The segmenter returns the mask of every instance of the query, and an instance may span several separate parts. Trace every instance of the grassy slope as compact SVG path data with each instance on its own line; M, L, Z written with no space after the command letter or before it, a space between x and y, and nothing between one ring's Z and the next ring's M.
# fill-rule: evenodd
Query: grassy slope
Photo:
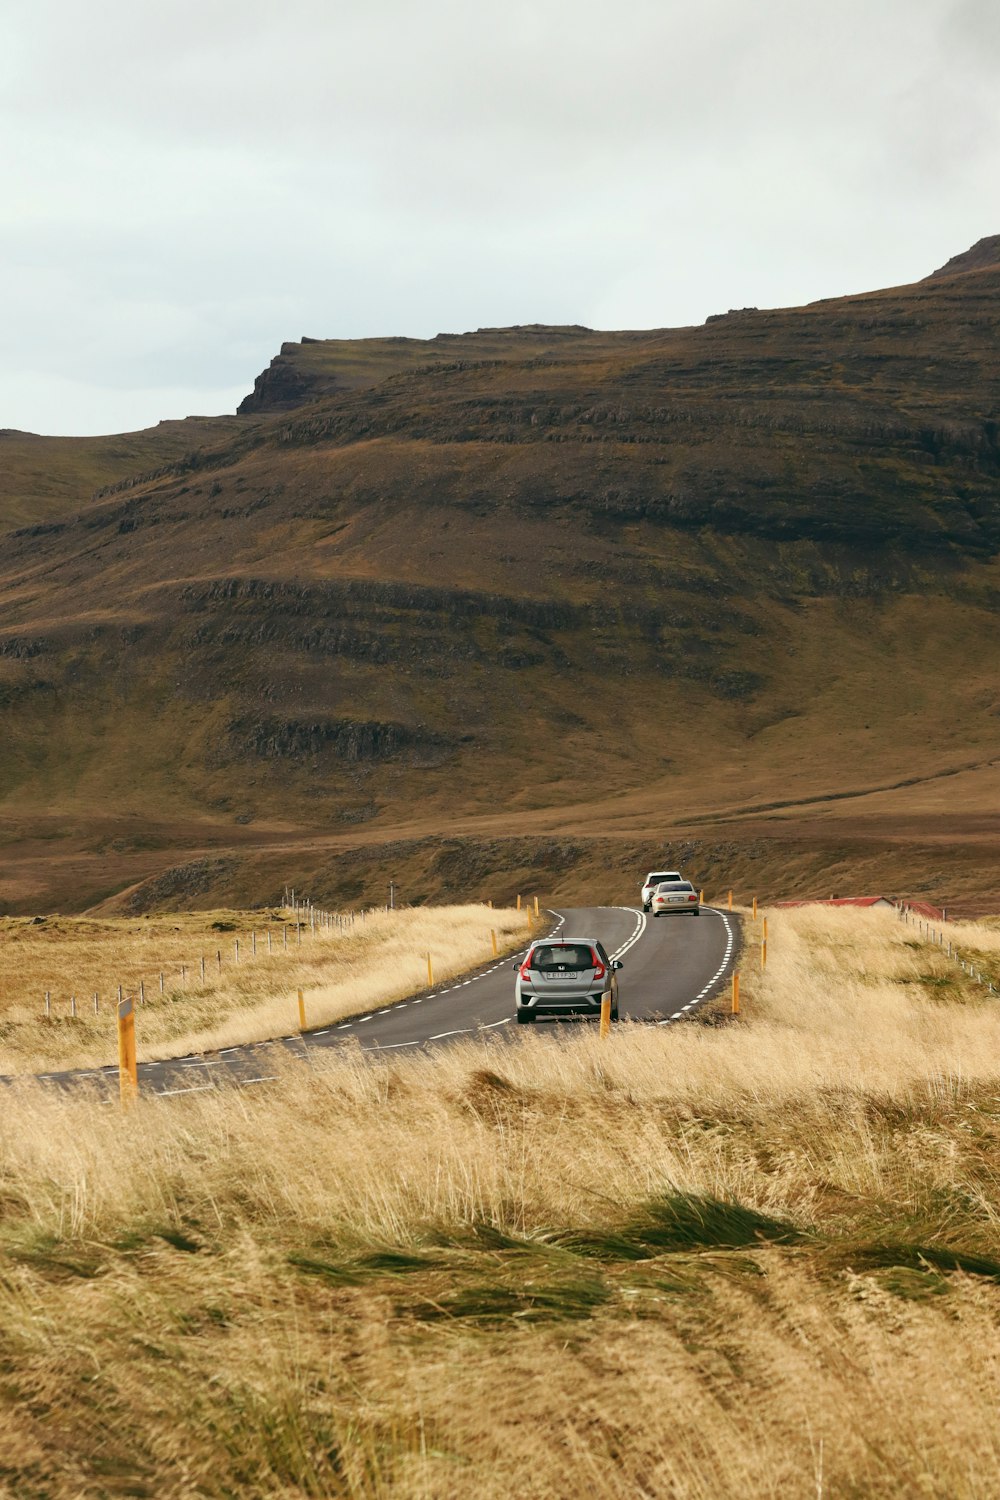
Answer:
M214 436L218 459L102 500L55 535L14 538L5 551L0 631L0 695L9 750L0 769L0 831L9 852L0 898L10 909L106 898L165 867L221 850L220 877L204 897L231 900L272 867L349 901L381 882L380 854L349 889L332 885L344 851L407 843L411 885L433 895L450 887L426 872L436 853L421 842L441 832L497 841L504 832L538 836L535 871L559 834L698 843L706 879L751 879L750 845L770 839L772 871L755 888L787 892L790 847L823 849L833 863L860 841L879 846L881 881L911 890L941 832L971 854L958 889L987 899L997 830L996 545L997 269L797 310L729 317L705 328L610 336L579 330L489 331L443 342L291 345L286 355L316 399L296 412L246 420ZM505 879L512 858L496 859L492 879Z
M90 503L96 492L184 460L189 455L222 442L242 431L246 424L226 417L194 418L161 422L154 428L138 432L89 438L49 437L7 429L0 432L0 530L50 523L64 519Z
M105 1066L116 1061L115 997L119 989L137 1003L139 1061L145 1061L283 1036L298 1025L295 991L303 992L308 1027L313 1029L421 991L427 984L427 954L431 954L436 983L492 960L491 928L503 953L523 945L529 926L528 913L473 905L350 913L329 928L295 920L293 911L215 911L129 919L56 917L46 920L0 919L0 1074Z
M507 1048L467 1047L378 1067L341 1056L324 1072L290 1073L274 1088L142 1102L142 1148L123 1177L120 1120L96 1102L27 1089L7 1100L0 1137L5 1212L0 1227L0 1312L6 1373L0 1394L0 1475L19 1496L98 1491L160 1496L250 1494L560 1497L571 1493L781 1496L990 1494L1000 1453L996 1220L998 1014L935 947L880 913L771 912L769 969L747 984L743 1021L733 1026L621 1027L607 1045L591 1034L555 1049L534 1036ZM963 935L996 959L997 933L981 927Z

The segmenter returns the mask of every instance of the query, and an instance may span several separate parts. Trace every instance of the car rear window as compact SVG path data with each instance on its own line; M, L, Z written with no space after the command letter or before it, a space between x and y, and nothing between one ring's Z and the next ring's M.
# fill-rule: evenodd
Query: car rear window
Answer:
M665 888L674 892L692 891L693 887L690 882L682 881L669 881L662 884L660 889Z
M566 943L540 945L533 950L531 963L532 967L542 971L557 971L561 969L579 970L593 968L593 954L589 944Z
M650 874L647 878L647 883L659 883L669 881L675 881L680 879L679 875L675 872L662 872Z

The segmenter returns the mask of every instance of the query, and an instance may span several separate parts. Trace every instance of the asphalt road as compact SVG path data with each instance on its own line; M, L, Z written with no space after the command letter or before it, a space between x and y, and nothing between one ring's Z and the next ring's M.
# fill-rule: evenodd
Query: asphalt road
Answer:
M383 1054L414 1050L470 1036L564 1034L572 1027L596 1025L592 1019L540 1020L528 1031L515 1027L513 998L516 955L511 955L471 975L429 992L311 1032L208 1054L140 1064L138 1072L141 1093L174 1094L210 1088L227 1078L244 1086L270 1081L277 1046L298 1056L314 1049L356 1044L364 1051ZM664 1025L681 1023L721 989L731 972L738 952L738 917L706 907L699 918L677 915L654 919L631 907L594 907L551 912L550 934L601 939L610 955L623 961L618 983L621 1019ZM41 1075L47 1081L67 1086L86 1079L118 1085L116 1067L91 1071Z

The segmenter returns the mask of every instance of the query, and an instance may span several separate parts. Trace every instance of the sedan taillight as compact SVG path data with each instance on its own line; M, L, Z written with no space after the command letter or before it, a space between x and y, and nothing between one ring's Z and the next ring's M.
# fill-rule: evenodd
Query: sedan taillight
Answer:
M698 898L696 894L692 893L688 898L689 902L696 902Z

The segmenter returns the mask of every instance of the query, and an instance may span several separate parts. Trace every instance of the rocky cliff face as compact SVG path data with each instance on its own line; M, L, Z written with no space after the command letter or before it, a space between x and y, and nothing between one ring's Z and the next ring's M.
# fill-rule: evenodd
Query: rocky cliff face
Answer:
M296 357L302 347L298 344L286 342L264 371L256 377L253 390L237 407L237 415L291 410L307 402L316 394L313 382ZM328 390L336 389L335 382Z
M983 270L1000 265L1000 234L982 238L969 249L949 259L944 266L932 273L930 279L948 277L970 271Z

